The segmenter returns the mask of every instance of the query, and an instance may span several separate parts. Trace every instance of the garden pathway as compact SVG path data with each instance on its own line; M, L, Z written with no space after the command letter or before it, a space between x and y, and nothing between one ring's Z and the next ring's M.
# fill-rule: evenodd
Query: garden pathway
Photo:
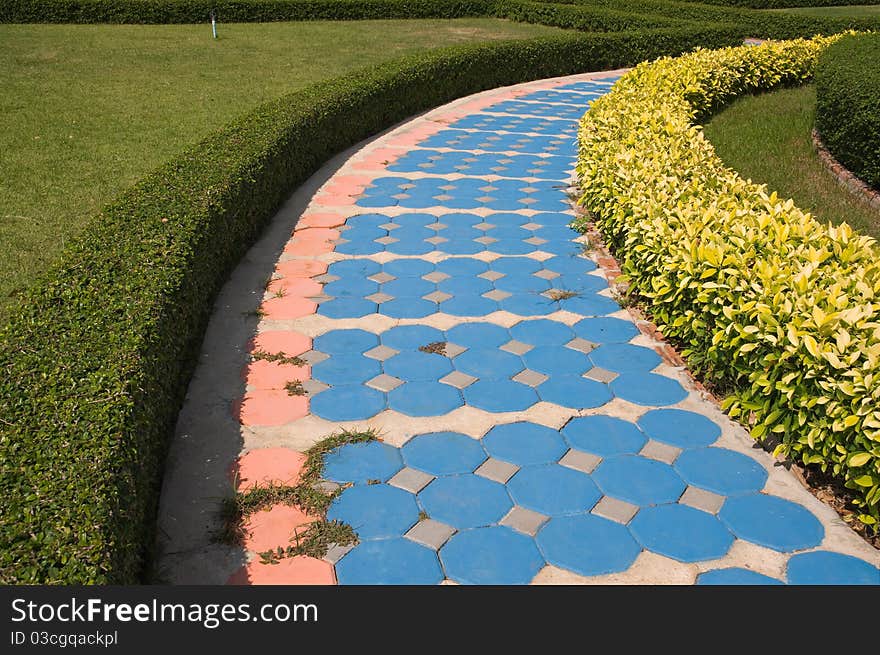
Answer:
M616 303L609 282L616 274L614 262L567 226L575 214L570 199L578 117L620 76L614 72L547 80L478 94L427 112L346 155L334 174L309 197L282 210L269 234L246 260L219 302L169 459L160 518L160 579L181 583L600 583L880 583L877 553L727 418L690 377L652 328ZM279 506L250 517L244 549L217 544L210 536L221 497L261 482L295 482L308 447L337 430L378 428L381 441L344 446L326 459L325 479L346 486L327 515L351 525L361 538L356 548L332 548L323 561L300 556L265 565L255 553L283 545L312 518L293 508ZM242 297L260 306L258 332L251 341L256 319L241 316ZM302 365L249 357L256 352L300 357ZM256 282L267 263L274 271L265 291Z

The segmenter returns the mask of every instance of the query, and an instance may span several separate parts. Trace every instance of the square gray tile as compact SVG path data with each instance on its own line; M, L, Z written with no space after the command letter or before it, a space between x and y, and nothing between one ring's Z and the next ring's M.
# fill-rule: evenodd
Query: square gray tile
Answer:
M522 228L527 230L534 231L543 227L543 225L531 222L525 224L520 226Z
M365 352L364 355L369 358L375 359L380 361L384 361L397 354L399 352L392 348L382 345L373 348Z
M519 467L513 464L492 458L488 458L475 472L476 474L494 481L504 484L519 470Z
M394 299L394 296L381 292L377 292L365 297L365 299L375 303L380 304L387 302Z
M322 492L326 494L330 494L336 491L340 486L338 483L330 481L324 480L320 480L312 485L313 488Z
M559 464L585 473L591 473L601 461L602 458L593 454L571 449L559 460Z
M396 277L387 273L383 271L370 276L366 279L382 284L396 279Z
M598 367L593 367L584 374L584 377L603 383L609 383L618 377L618 373Z
M311 278L316 281L323 284L331 283L340 279L341 277L327 273Z
M706 490L695 487L688 486L681 498L679 499L679 503L693 507L714 514L718 512L726 500L725 497Z
M438 222L434 222L436 223L431 223L425 226L429 229L431 229L439 232L440 231L447 228L449 226L448 225Z
M319 351L314 350L310 350L298 356L312 366L313 365L317 364L329 358L329 355Z
M515 381L533 387L540 385L548 379L547 375L529 369L525 369L512 378Z
M547 280L551 280L556 278L560 276L560 274L550 270L546 269L542 269L542 270L535 273L533 275L540 278Z
M618 499L604 496L592 510L592 513L617 522L625 524L629 522L639 509L639 507Z
M682 449L677 447L652 440L649 440L639 453L642 456L668 464L672 464L679 455Z
M482 273L476 276L490 281L494 281L503 277L504 277L504 274L499 272L490 270Z
M314 379L310 379L302 382L302 388L306 394L311 396L321 392L329 388L329 386L324 383Z
M432 302L440 303L453 297L452 295L438 290L424 296L422 297L425 299Z
M462 389L474 383L478 379L474 377L458 371L454 371L439 379L439 381L459 389Z
M445 355L449 358L453 358L459 355L467 350L467 348L451 342L446 342L445 351Z
M484 221L474 225L473 227L480 230L489 230L495 227L496 227L496 225Z
M379 225L379 227L388 231L392 231L401 227L403 227L399 224L394 223L392 222L388 222L390 223L386 223Z
M473 240L484 245L489 245L497 241L495 238L487 236L477 238Z
M399 379L393 376L384 373L373 378L366 383L367 386L371 387L384 392L389 392L404 383Z
M437 550L457 531L453 527L435 520L429 518L419 522L405 534L408 539Z
M543 239L539 237L530 237L532 238L525 239L524 242L534 246L539 246L547 243L547 240Z
M412 468L405 467L389 480L389 484L413 493L417 493L433 480L434 476Z
M534 536L538 530L549 517L539 513L516 505L501 521L501 524L523 533Z
M482 294L483 297L496 301L500 301L511 296L513 294L497 289L493 289L495 290Z
M437 245L448 241L448 239L444 237L438 236L434 236L423 240L433 245Z
M330 300L334 298L334 297L322 293L314 296L309 296L308 299L319 304Z
M328 562L335 565L337 563L350 551L354 548L354 545L341 546L337 544L333 544L328 549L323 559Z
M500 349L517 355L525 354L534 348L533 346L516 340L512 340L500 346Z
M386 236L374 240L377 242L384 245L388 245L399 241L398 239L390 236Z
M421 278L431 282L438 283L450 277L449 275L439 271L435 271L426 275Z
M566 347L586 353L590 352L597 347L597 344L587 340L578 337L567 343Z

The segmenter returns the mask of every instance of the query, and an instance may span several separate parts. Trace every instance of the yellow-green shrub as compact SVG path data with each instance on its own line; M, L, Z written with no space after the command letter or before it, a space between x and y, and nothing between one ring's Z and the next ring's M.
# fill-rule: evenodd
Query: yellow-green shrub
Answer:
M583 203L616 251L633 293L644 299L662 332L681 344L690 365L730 393L723 403L730 415L749 425L754 438L772 435L780 440L779 452L837 475L855 492L863 521L876 526L880 504L880 256L873 239L854 233L848 225L824 225L794 205L724 167L695 121L738 95L810 79L819 53L838 37L818 38L697 52L640 65L622 78L608 95L595 102L580 124L578 169Z

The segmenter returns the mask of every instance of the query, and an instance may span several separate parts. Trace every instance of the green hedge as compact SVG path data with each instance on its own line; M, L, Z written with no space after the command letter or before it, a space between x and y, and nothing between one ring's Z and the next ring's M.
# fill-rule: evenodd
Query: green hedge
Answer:
M737 31L669 29L636 33L577 35L441 49L316 85L265 105L167 163L107 207L40 282L11 310L12 321L0 331L0 490L5 500L0 522L0 583L135 583L149 548L166 444L186 388L215 295L234 266L285 197L334 154L408 116L466 94L532 79L633 65L642 59L683 52L693 47L736 43L742 37Z
M878 0L702 0L705 4L710 4L758 9L776 9L806 7L823 7L840 6L863 5L874 5L878 3Z
M823 225L793 204L725 167L695 121L741 95L809 81L820 54L837 36L694 53L639 65L592 105L580 124L578 167L584 204L619 257L633 296L642 299L662 332L679 344L692 369L703 374L727 395L722 405L732 417L749 426L756 440L771 436L779 442L777 452L837 476L852 492L863 522L877 526L880 513L880 258L875 239L855 234L848 225Z
M816 73L816 92L817 98L816 127L827 147L837 160L873 188L880 190L880 33L845 37L832 46L821 56Z

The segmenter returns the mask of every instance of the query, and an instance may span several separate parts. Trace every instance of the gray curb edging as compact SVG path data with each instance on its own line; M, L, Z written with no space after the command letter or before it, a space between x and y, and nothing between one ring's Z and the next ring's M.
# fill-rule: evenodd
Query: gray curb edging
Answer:
M880 192L870 187L835 159L823 142L815 127L811 132L812 144L822 162L839 184L855 196L865 201L873 208L880 211Z

